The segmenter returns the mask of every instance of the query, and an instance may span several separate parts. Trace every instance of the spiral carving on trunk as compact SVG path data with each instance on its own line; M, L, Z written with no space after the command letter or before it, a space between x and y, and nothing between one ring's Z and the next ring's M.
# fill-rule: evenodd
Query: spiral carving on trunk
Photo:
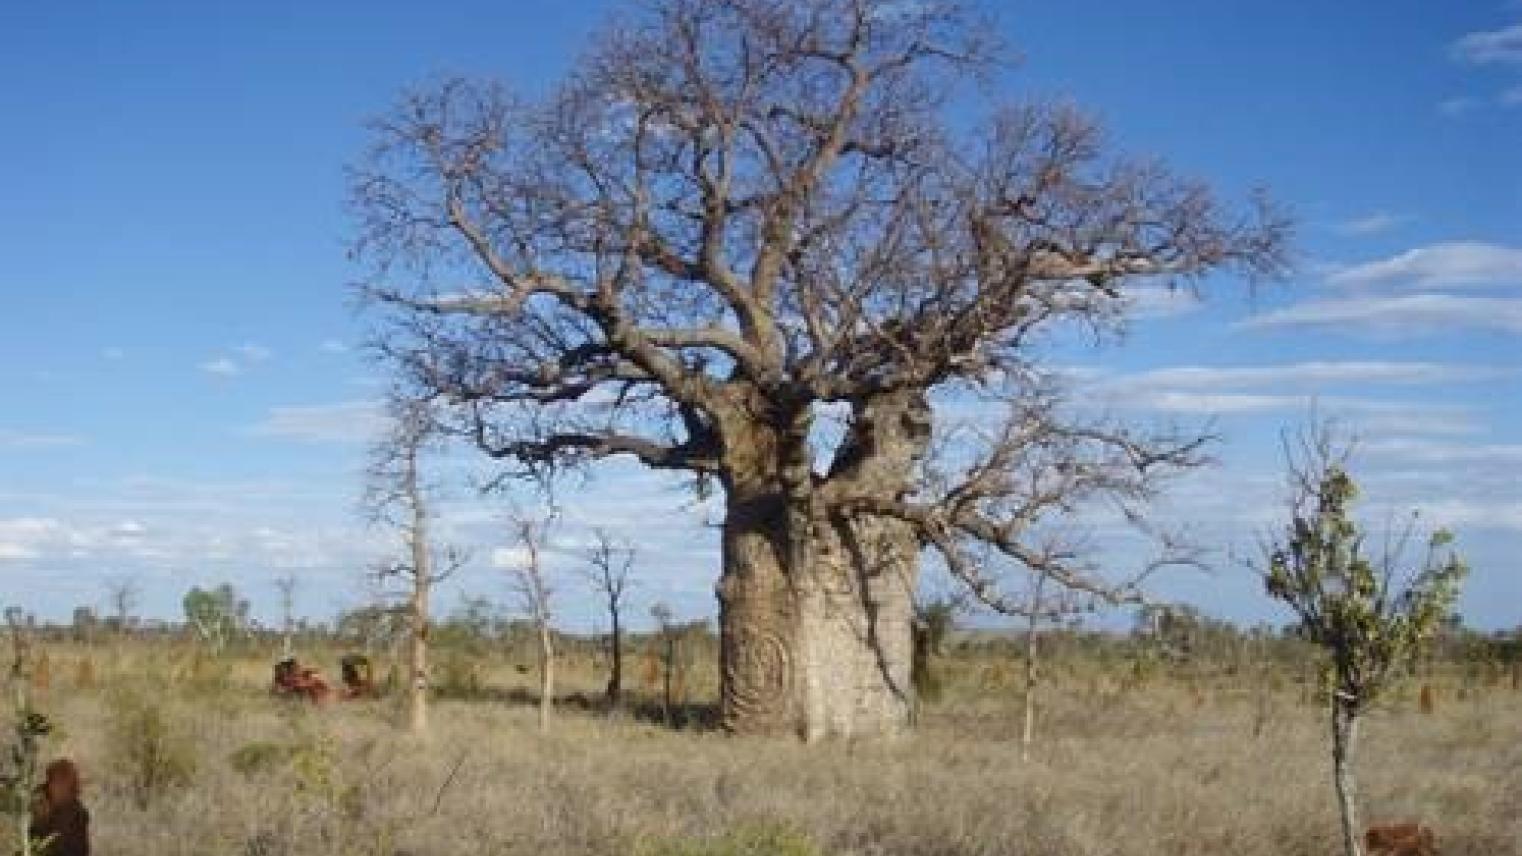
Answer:
M785 710L792 669L791 657L787 643L778 633L749 621L736 629L733 654L726 664L731 714L749 717L776 715Z

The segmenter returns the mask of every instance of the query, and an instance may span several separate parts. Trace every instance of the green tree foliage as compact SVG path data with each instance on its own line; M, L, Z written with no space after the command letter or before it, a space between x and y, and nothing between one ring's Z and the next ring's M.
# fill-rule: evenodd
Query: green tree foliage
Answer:
M221 651L230 639L248 630L250 602L240 597L231 584L224 583L212 589L192 588L184 597L182 603L186 621L203 641L217 651Z
M1340 466L1333 465L1319 479L1314 509L1294 515L1285 540L1272 549L1265 579L1267 593L1288 605L1300 618L1305 637L1326 651L1340 703L1356 712L1365 709L1383 689L1395 668L1408 662L1432 640L1452 610L1468 567L1452 548L1453 534L1440 528L1429 536L1424 563L1403 579L1397 572L1398 555L1374 560L1365 553L1365 534L1348 512L1358 493L1352 477Z
M1415 515L1403 531L1385 537L1381 555L1368 553L1366 533L1350 512L1359 492L1347 468L1347 451L1340 451L1330 427L1322 427L1305 441L1299 461L1291 455L1293 495L1290 522L1283 537L1268 545L1266 566L1259 567L1268 595L1286 604L1299 618L1303 637L1325 651L1330 682L1334 770L1347 856L1360 856L1352 763L1358 718L1377 697L1397 668L1410 663L1429 645L1452 612L1468 567L1453 548L1453 534L1438 528L1427 539L1422 561L1413 568L1402 567L1416 531Z

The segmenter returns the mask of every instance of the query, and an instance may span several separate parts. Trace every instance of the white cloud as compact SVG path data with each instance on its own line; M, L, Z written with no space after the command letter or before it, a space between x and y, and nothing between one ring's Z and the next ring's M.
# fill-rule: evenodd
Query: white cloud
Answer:
M1487 467L1515 467L1522 464L1522 444L1471 444L1449 443L1424 439L1396 438L1362 444L1359 450L1369 454L1398 460L1403 463L1412 463L1442 465L1475 464Z
M512 547L497 547L491 551L491 564L497 569L517 569L525 566L529 560L529 555L526 548L519 546Z
M231 350L248 362L265 362L273 356L273 351L267 347L257 344L248 343L234 346Z
M1384 333L1406 334L1463 328L1514 333L1522 332L1522 298L1489 298L1434 294L1406 295L1312 300L1264 313L1239 322L1238 326L1245 328L1307 328L1318 327L1365 328Z
M242 368L239 364L227 357L219 357L200 364L199 368L204 372L211 375L222 377L232 377L241 374Z
M1459 96L1446 99L1438 103L1437 110L1444 115L1454 117L1465 115L1477 109L1483 105L1482 100L1471 96Z
M1517 85L1501 92L1497 97L1498 103L1506 107L1515 107L1522 106L1522 85Z
M372 401L352 401L322 405L277 407L272 409L264 420L253 427L253 433L260 436L309 442L370 442L384 427L384 418L380 404Z
M103 358L109 361L120 361L124 359L126 355L125 350L119 347L108 347L101 350L101 354Z
M1349 267L1332 274L1327 280L1332 285L1350 287L1400 286L1433 289L1488 285L1522 285L1522 250L1476 241L1454 241L1416 248L1387 259Z
M341 341L329 339L322 342L318 347L322 352L330 354L343 354L347 353L351 350L348 344Z
M1454 56L1463 61L1478 64L1505 63L1522 63L1522 22L1498 30L1469 33L1454 42L1451 49Z
M74 435L39 433L26 433L0 430L0 450L38 450L76 447L84 444L84 439Z
M147 528L144 524L132 520L128 520L115 525L111 530L111 535L117 538L130 539L140 537L147 533Z
M1386 436L1398 433L1433 435L1464 435L1477 430L1469 408L1457 405L1382 400L1324 393L1339 387L1445 385L1489 380L1517 374L1517 370L1501 367L1420 362L1351 361L1321 361L1279 365L1227 367L1181 366L1101 379L1090 387L1096 399L1121 407L1165 413L1222 416L1271 413L1307 413L1314 408L1348 420L1358 431Z
M22 561L37 558L38 554L35 550L24 545L0 541L0 561Z
M1495 366L1393 361L1311 361L1284 365L1225 367L1177 366L1127 376L1119 382L1132 387L1166 387L1191 389L1291 385L1299 387L1309 384L1381 384L1414 385L1437 384L1483 380L1514 374L1517 370Z
M1362 236L1372 235L1387 232L1410 221L1411 217L1380 211L1368 215L1343 221L1335 226L1336 231L1349 235Z
M60 540L60 536L65 534L65 527L57 520L49 518L29 517L0 519L0 560L21 561L40 557L43 546Z
M1335 396L1320 396L1310 393L1195 392L1163 389L1132 391L1121 396L1120 403L1130 407L1164 413L1205 416L1228 416L1271 413L1305 414L1315 410L1348 422L1356 432L1381 434L1406 433L1441 435L1460 435L1473 433L1477 428L1467 409L1461 407L1393 402Z
M1131 288L1127 294L1127 300L1133 317L1141 319L1156 319L1176 317L1194 312L1203 307L1203 300L1194 292L1189 289L1162 285L1144 285Z
M1500 503L1486 502L1482 503L1461 499L1447 499L1421 502L1416 505L1423 518L1434 524L1455 529L1466 528L1496 529L1511 530L1522 532L1522 502Z

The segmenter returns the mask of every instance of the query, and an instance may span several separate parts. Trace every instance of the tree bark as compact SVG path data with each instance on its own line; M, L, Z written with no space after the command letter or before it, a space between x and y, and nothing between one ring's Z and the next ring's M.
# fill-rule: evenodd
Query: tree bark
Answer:
M412 630L410 642L409 671L409 728L415 734L427 733L428 725L428 681L427 660L430 581L426 575L420 575L415 579L411 605L412 619Z
M881 518L833 516L809 507L797 489L796 449L787 438L760 436L746 448L752 460L767 465L758 477L726 478L727 514L723 530L723 572L718 586L721 638L721 723L726 730L740 734L795 735L807 740L898 735L912 722L912 597L917 584L919 545L908 525ZM850 480L852 489L899 495L907 490L928 438L928 411L910 401L861 407L828 480Z
M542 613L538 619L540 690L538 710L538 726L541 733L549 731L553 708L554 676L554 654L551 633L547 618Z
M1357 815L1355 773L1352 766L1357 732L1357 712L1349 704L1334 696L1332 703L1332 720L1334 781L1340 812L1345 851L1345 856L1363 856Z
M1038 613L1039 604L1034 604L1028 619L1026 633L1025 696L1023 706L1023 720L1021 744L1021 756L1023 761L1028 760L1034 736L1035 704L1035 697L1038 675L1037 665ZM1040 588L1038 583L1036 598L1039 602Z
M418 484L416 453L414 449L409 457L405 484L412 515L408 537L411 554L411 572L413 587L410 607L411 619L409 678L409 728L415 734L425 734L428 728L428 661L429 599L434 571L428 536L428 511Z
M611 627L610 653L611 657L609 681L606 690L606 696L609 706L615 708L621 705L622 697L622 631L618 607L614 606L610 609Z

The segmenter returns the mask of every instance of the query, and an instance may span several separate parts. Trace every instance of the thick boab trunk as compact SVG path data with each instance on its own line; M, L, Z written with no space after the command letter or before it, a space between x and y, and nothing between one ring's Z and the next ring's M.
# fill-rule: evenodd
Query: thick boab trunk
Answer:
M721 637L722 725L738 734L794 734L807 740L897 734L909 726L912 707L912 599L917 569L917 552L912 538L897 526L879 521L829 524L812 533L807 567L795 571L790 567L787 529L780 499L732 502L724 531L724 573L719 585Z
M917 582L919 544L904 524L880 518L836 518L800 511L781 479L730 480L723 538L723 571L719 586L721 638L721 715L724 728L738 734L794 734L807 740L894 735L909 727L914 704L912 681L912 599ZM914 400L863 409L830 477L850 480L854 485L893 496L906 489L928 437L928 409ZM796 456L778 455L783 461L796 461Z
M717 590L720 606L721 723L725 729L738 734L779 734L796 730L799 708L795 685L798 606L786 569L787 537L783 503L780 496L737 496L731 493L723 533L723 571Z

